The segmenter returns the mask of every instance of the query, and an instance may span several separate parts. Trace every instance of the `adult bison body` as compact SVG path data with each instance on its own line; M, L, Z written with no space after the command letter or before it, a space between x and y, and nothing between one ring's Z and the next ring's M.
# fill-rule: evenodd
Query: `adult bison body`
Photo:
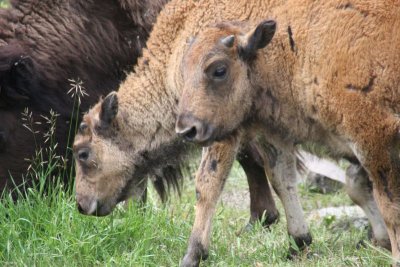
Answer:
M248 8L248 2L238 3L236 9L251 9L248 21L239 22L230 15L222 15L224 22L204 27L182 57L182 81L183 91L176 128L178 133L190 140L209 145L212 141L221 141L206 150L203 160L222 160L220 154L230 159L244 136L253 131L265 133L278 152L276 161L287 175L293 175L292 159L297 144L313 143L325 147L335 156L343 156L360 162L373 182L374 195L387 226L394 258L400 261L400 161L399 157L400 123L398 116L400 109L400 30L400 4L396 1L346 1L284 1L280 4L267 3L254 9ZM218 192L222 180L214 184Z
M266 3L260 7L259 2L249 1L193 1L171 1L161 13L147 43L147 47L134 72L129 75L117 92L111 93L86 113L74 142L74 149L77 165L76 188L78 205L82 213L93 215L105 215L111 212L117 203L124 199L140 185L141 178L166 164L173 164L190 151L186 143L180 140L175 133L175 125L178 107L184 85L190 78L188 66L196 68L184 60L192 47L197 41L196 35L205 25L217 23L222 20L234 20L245 21L249 19L258 20L273 14L274 5ZM296 159L292 153L282 154L281 148L268 142L274 135L266 135L260 127L259 131L243 131L234 129L219 137L222 141L216 145L203 150L203 158L196 176L196 195L198 199L196 207L196 217L191 236L187 253L182 263L185 266L198 265L201 258L207 258L212 219L216 203L237 153L248 145L247 141L252 140L251 145L262 148L261 159L270 180L284 205L288 224L288 233L292 235L299 246L310 243L311 239L298 198L294 173ZM352 177L349 189L356 202L368 210L376 234L382 246L387 244L388 238L385 227L371 194L368 177L362 168L356 167L349 173ZM197 128L192 125L184 133L189 139L198 136ZM290 46L291 42L289 38L282 42L283 49ZM236 133L245 135L241 143L237 142ZM219 72L218 66L213 66L209 73ZM211 129L204 128L202 133L206 136ZM199 67L208 60L195 62ZM257 170L258 176L263 171L259 165ZM291 5L278 7L287 10ZM229 102L216 104L223 106ZM230 112L223 115L229 118ZM223 42L229 44L229 39ZM186 116L189 122L190 116Z
M65 156L72 116L74 101L67 93L71 87L69 79L73 79L77 83L82 82L89 96L81 97L81 109L86 109L103 95L116 88L126 76L125 72L131 69L144 46L156 16L167 0L144 1L104 0L105 1L65 0L56 1L48 0L40 1L22 0L12 2L12 8L0 10L0 190L13 185L10 175L18 185L30 164L26 159L32 159L35 155L35 151L50 145L44 143L43 133L48 131L48 126L42 116L50 117L49 112L50 108L58 114L55 139L58 144L57 154ZM32 125L21 120L25 107L32 113ZM27 130L22 124L27 124L35 134Z
M18 186L29 164L25 159L30 159L35 156L35 151L50 145L44 143L43 133L47 131L48 126L41 116L49 116L50 108L58 114L54 143L58 143L58 153L65 156L70 125L74 124L72 115L74 100L67 93L71 87L69 79L73 79L76 83L82 81L88 96L82 96L80 109L85 110L102 95L116 88L136 63L157 15L167 0L140 1L110 0L94 1L77 0L45 1L22 0L14 1L12 9L0 10L0 190L12 185L10 175ZM277 220L278 215L264 171L255 147L244 151L240 161L247 175L251 194L251 222L258 220L267 212L265 223L270 224ZM151 172L154 185L162 200L166 200L166 191L169 186L179 189L180 167L182 162L177 159L173 162L161 157L157 159L168 163L155 165ZM143 173L143 179L130 194L144 199L147 183L147 173ZM27 106L33 117L33 123L22 121L21 114ZM173 150L163 154L164 158L176 156ZM29 127L34 133L25 128L23 124Z

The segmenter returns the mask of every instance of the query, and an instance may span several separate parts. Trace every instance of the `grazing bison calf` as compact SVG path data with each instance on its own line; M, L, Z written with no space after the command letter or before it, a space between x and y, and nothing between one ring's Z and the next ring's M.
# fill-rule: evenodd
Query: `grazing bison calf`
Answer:
M174 165L192 149L175 135L175 126L178 104L183 89L186 64L182 59L197 41L193 36L202 29L202 25L216 22L222 18L229 20L241 18L246 19L252 14L258 18L263 18L268 14L269 7L264 7L257 12L258 8L248 8L242 5L257 5L253 2L243 1L236 3L229 1L208 1L199 2L191 1L173 1L165 7L158 18L135 72L130 74L117 93L111 93L92 108L84 117L79 132L74 141L74 152L77 164L76 186L77 200L81 213L96 215L105 215L111 212L117 203L136 191L141 183L141 178L168 164ZM212 217L217 199L235 156L238 151L259 151L270 180L283 203L288 223L288 233L292 235L299 246L309 244L311 240L298 197L294 173L295 165L295 156L276 146L263 141L264 132L258 131L262 135L256 137L250 145L243 140L240 144L227 135L227 142L233 142L228 151L220 150L211 147L206 150L196 178L196 195L198 199L196 210L196 219L187 254L182 265L189 266L198 264L200 259L207 256ZM383 246L388 239L385 227L380 217L370 191L367 174L361 171L348 172L351 182L350 191L355 197L365 193L365 198L359 198L358 202L370 216L375 235ZM255 164L256 160L243 156L247 176L256 175L261 183L266 183L261 164ZM253 131L246 131L246 141L254 139ZM207 157L209 149L213 151L215 158ZM283 43L282 47L287 47L288 43ZM216 146L224 147L222 143ZM197 133L192 132L194 138ZM254 150L253 145L259 149Z
M183 89L176 127L178 133L195 142L206 144L217 141L215 145L204 149L203 162L230 162L237 150L238 143L246 141L246 135L254 131L263 133L278 151L275 163L280 166L279 171L286 175L293 175L293 155L297 144L314 143L325 147L335 156L343 156L359 161L372 180L374 195L388 229L393 257L400 260L400 163L399 158L400 122L398 116L400 109L400 30L400 3L395 1L342 1L331 0L327 1L287 1L283 4L268 4L252 9L244 2L235 6L235 10L252 10L246 22L235 22L228 16L221 16L227 21L203 28L195 37L189 48L182 53L181 68ZM214 196L207 204L217 199L223 184L223 179L213 181L214 188L203 182L198 190ZM200 180L210 175L207 169L200 169ZM212 216L208 213L202 213L207 218L200 218L198 222L208 221ZM203 243L203 236L196 235L197 242ZM219 168L231 168L226 164L218 164ZM199 226L198 233L205 233ZM266 18L275 19L261 21Z

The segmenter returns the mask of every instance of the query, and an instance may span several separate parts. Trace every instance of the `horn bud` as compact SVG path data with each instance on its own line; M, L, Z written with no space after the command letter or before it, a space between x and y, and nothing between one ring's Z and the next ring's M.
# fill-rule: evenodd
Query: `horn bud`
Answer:
M234 35L230 35L226 37L221 40L221 43L227 47L229 48L233 47L234 41L235 41L235 37Z

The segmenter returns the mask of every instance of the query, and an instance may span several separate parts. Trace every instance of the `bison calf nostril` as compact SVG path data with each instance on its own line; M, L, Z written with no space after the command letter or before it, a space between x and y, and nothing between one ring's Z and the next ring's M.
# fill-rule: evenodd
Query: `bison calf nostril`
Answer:
M190 128L186 131L185 131L184 135L183 135L186 140L191 141L195 138L197 134L197 130L194 126Z

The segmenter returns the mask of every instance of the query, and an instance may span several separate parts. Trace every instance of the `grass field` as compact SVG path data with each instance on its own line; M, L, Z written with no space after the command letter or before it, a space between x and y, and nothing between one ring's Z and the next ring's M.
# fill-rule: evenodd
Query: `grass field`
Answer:
M44 195L36 189L29 189L25 197L13 202L8 195L4 195L0 202L0 266L177 266L185 252L194 214L195 195L193 181L186 180L181 199L175 196L164 206L160 203L154 190L150 189L148 203L144 209L133 206L118 209L110 216L102 218L82 216L77 212L73 193L66 193L59 185ZM248 202L248 191L244 173L236 165L226 185L222 200L219 204L215 218L209 259L200 266L341 266L388 266L390 262L389 252L373 247L367 240L364 246L357 246L360 240L366 240L367 230L352 227L348 230L340 230L334 226L338 223L334 218L310 225L314 241L310 248L293 260L286 258L289 245L284 214L280 203L278 203L281 215L279 223L266 230L257 224L251 231L241 231L249 219ZM352 204L344 192L328 195L313 194L300 187L304 209L307 213L317 208ZM0 7L6 7L8 1L0 0ZM40 177L40 183L44 184L47 177Z
M159 203L157 195L151 189L148 203L144 210L131 205L125 209L121 208L108 217L100 218L82 216L77 212L73 195L65 193L58 187L45 196L34 190L30 190L27 197L16 202L9 201L7 197L0 203L0 266L177 266L185 251L193 219L195 198L193 181L187 180L180 200L175 196L164 206ZM247 187L243 172L236 165L227 184L215 218L209 259L202 266L389 266L390 258L386 251L375 248L367 241L365 247L356 248L357 243L367 237L367 231L354 228L345 231L336 230L332 227L336 222L324 222L310 225L314 241L310 248L293 260L286 259L289 243L286 232L286 222L280 205L281 217L279 223L266 230L257 224L251 231L241 231L247 222L249 214L247 208L248 204ZM347 196L342 192L331 195L312 194L301 188L303 203L307 211L320 207L341 205L351 203Z

